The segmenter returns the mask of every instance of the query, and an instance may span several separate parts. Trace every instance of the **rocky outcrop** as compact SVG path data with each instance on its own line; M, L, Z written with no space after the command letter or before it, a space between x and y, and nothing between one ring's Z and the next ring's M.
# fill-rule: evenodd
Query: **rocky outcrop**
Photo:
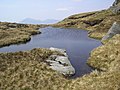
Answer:
M115 3L114 1L113 6L117 6L118 4L119 2L120 4L120 0L115 0Z
M115 14L120 14L120 6L116 6L112 8L112 12Z
M94 26L102 22L104 20L102 19L98 20L88 21L84 21L82 22L90 26Z
M53 48L51 46L50 50L53 51L57 51L61 53L63 55L51 55L46 61L50 66L50 68L59 72L60 73L61 73L66 76L71 76L75 74L75 70L71 64L68 58L68 55L67 55L65 50L61 49Z
M118 22L114 22L114 23L108 32L102 39L103 40L105 40L113 37L114 35L119 34L120 34L120 23Z
M115 1L111 7L110 8L114 14L120 14L120 0L115 0Z

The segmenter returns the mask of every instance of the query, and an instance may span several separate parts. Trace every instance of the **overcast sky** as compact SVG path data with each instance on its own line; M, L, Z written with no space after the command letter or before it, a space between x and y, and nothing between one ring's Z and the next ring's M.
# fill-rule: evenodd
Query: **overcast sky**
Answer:
M30 18L42 20L49 19L55 19L60 20L73 14L85 12L92 11L101 10L109 7L114 1L115 0L0 0L0 21L6 21L17 22L21 21L26 18Z

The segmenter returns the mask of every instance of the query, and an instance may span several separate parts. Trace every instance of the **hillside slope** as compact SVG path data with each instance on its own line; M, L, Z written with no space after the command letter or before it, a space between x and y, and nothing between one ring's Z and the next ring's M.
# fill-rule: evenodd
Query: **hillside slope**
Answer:
M89 36L95 38L101 39L108 31L111 26L115 21L119 21L120 17L120 14L114 14L113 11L113 5L111 8L104 10L92 12L84 13L73 15L69 17L64 19L64 20L59 22L59 23L52 25L56 27L71 28L76 28L81 29L88 30L90 31ZM120 3L117 3L117 5L118 7ZM116 7L115 5L114 7Z

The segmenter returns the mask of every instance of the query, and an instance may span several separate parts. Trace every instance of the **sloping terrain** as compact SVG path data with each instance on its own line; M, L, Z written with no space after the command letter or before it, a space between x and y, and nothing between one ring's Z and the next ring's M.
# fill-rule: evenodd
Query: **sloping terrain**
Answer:
M106 34L111 26L115 21L119 21L120 15L120 14L114 14L112 11L112 9L108 9L99 11L84 13L73 15L67 18L62 21L59 22L59 23L52 25L56 27L71 28L75 28L87 30L91 31L89 33L89 35L90 37L100 39Z

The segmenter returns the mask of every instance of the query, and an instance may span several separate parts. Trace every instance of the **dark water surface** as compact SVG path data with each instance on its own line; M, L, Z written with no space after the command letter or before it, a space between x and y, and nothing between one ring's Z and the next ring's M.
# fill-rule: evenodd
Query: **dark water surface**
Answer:
M63 29L59 28L45 27L47 28L42 28L41 31L43 33L38 35L32 36L31 41L25 44L16 45L12 45L7 47L0 48L0 52L13 52L26 50L30 50L34 48L47 48L52 47L66 49L67 51L67 53L72 64L76 71L76 73L73 77L73 78L81 76L92 71L92 70L86 63L87 60L89 56L90 51L97 47L101 45L101 42L97 40L89 38L88 36L88 32L84 30L70 29Z

